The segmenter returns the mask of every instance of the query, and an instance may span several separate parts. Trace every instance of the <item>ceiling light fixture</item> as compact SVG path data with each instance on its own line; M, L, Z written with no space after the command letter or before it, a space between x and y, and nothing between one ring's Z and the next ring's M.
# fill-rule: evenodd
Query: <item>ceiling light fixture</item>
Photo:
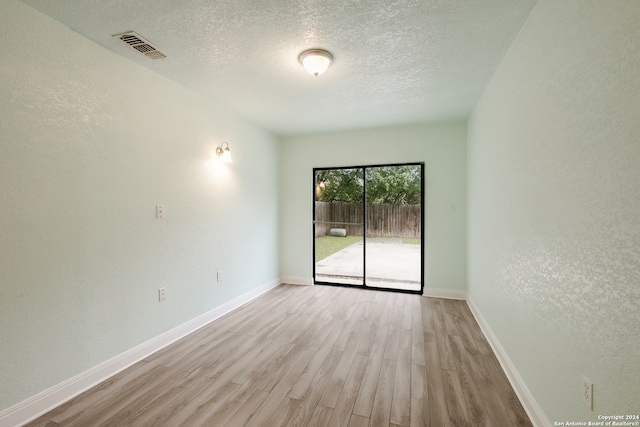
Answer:
M227 142L223 142L220 147L216 147L216 154L218 158L224 162L228 163L232 163L231 153L229 148L229 144Z
M307 71L317 77L319 75L325 72L333 61L333 57L331 53L322 49L310 49L302 52L299 56L299 61Z

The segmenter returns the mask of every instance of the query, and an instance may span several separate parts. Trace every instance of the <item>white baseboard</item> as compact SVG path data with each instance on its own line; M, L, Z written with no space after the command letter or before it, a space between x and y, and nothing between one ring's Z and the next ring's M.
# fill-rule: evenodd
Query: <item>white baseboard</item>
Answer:
M23 425L27 423L123 370L141 360L202 327L216 319L241 306L281 284L281 279L274 279L207 312L154 338L143 343L94 367L0 412L0 427L14 427Z
M304 277L290 276L284 276L282 277L281 278L281 283L291 284L296 285L307 285L305 286L313 285L313 278Z
M509 381L530 419L532 423L535 427L548 427L552 425L528 389L526 385L504 349L499 342L492 330L471 298L468 296L466 301L469 308L488 341Z
M449 299L466 300L467 295L466 291L458 290L443 289L423 288L423 296L426 297L442 298Z

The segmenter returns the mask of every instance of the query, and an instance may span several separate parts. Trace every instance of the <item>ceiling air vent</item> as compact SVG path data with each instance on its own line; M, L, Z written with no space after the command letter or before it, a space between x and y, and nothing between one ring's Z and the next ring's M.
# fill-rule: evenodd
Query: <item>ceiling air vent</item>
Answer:
M116 37L140 53L141 53L152 59L162 59L167 58L168 55L163 52L155 47L149 42L135 32L128 32L120 34L115 35L112 37Z

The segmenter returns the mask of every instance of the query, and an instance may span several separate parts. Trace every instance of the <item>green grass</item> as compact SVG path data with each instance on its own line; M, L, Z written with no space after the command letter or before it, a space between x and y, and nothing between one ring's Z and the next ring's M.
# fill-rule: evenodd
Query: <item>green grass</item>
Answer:
M402 241L403 244L421 244L421 239L419 238L403 238Z
M362 241L362 236L349 236L343 237L323 236L315 239L315 263L355 243Z

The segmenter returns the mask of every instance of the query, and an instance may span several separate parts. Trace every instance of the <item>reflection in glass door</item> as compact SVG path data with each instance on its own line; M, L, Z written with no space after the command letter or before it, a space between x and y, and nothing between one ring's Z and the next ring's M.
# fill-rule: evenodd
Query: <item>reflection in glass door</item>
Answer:
M382 289L390 289L417 293L422 291L423 285L423 164L390 165L324 169L314 169L314 282L325 284L354 285Z

